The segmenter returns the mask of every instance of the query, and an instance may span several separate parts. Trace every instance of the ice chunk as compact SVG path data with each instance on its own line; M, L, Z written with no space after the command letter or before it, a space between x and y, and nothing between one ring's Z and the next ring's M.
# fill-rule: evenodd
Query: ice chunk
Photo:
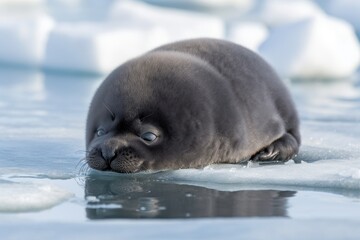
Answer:
M358 159L345 159L343 160L328 160L318 161L311 163L302 162L301 164L295 164L291 162L284 165L280 165L253 167L245 167L241 165L212 165L200 170L191 169L171 171L158 173L157 176L160 179L165 179L169 181L189 182L200 185L213 184L243 184L247 186L286 186L314 188L349 189L360 190L360 164Z
M126 27L121 27L109 24L81 23L74 23L70 24L61 24L50 33L44 65L47 68L59 70L78 71L98 73L107 73L125 61L138 55L161 43L164 42L162 32L153 28L145 29Z
M46 55L44 63L45 68L61 70L103 73L107 73L125 61L163 44L168 42L186 38L199 37L223 37L223 26L222 21L217 18L211 17L204 15L174 10L165 10L159 7L152 7L142 3L124 1L120 1L115 4L111 13L111 23L92 23L88 22L68 23L59 24L50 34L46 50Z
M109 17L111 20L129 24L134 26L153 27L155 26L164 31L168 37L168 41L173 41L190 38L205 37L220 38L224 38L224 28L223 23L219 18L209 15L180 10L168 9L165 8L152 6L144 3L128 1L118 1L114 5Z
M239 23L234 23L230 26L228 34L227 39L248 48L254 51L257 51L259 46L260 46L267 37L268 35L268 30L263 24L254 22L237 22Z
M22 183L17 183L5 181L1 181L0 184L1 195L0 196L0 212L21 212L38 211L50 208L70 198L73 194L67 191L55 186L46 184Z
M346 22L342 20L324 15L278 27L271 31L269 37L260 47L260 52L276 69L281 75L285 76L305 78L319 77L320 78L342 78L350 75L356 70L359 65L360 57L359 43L352 26Z
M337 17L342 18L351 23L360 34L360 20L359 16L360 10L360 1L358 0L331 0L333 1L329 1L327 7L326 5L326 10L331 14Z
M275 26L285 24L302 20L307 18L316 16L323 13L323 12L316 4L311 1L307 0L290 0L292 1L284 0L260 0L253 14L258 19L264 22L270 26Z
M52 19L45 15L39 15L35 16L16 17L4 16L0 17L0 61L13 64L18 64L36 66L41 64L44 56L45 47L49 32L53 27L54 23Z

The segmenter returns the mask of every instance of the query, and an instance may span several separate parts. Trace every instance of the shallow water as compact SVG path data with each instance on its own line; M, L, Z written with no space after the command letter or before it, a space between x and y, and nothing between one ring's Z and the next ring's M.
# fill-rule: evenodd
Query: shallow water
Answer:
M73 226L85 228L88 234L92 232L91 220L113 219L104 223L109 230L116 227L111 224L118 223L122 226L132 225L132 221L119 219L142 218L178 218L172 224L153 219L153 227L167 226L174 231L181 226L191 233L199 233L201 229L220 224L221 228L211 237L220 236L229 224L237 224L240 217L243 226L248 226L248 234L255 236L251 229L259 224L270 226L267 233L286 225L295 232L309 224L302 220L321 220L310 223L321 229L323 222L328 226L339 226L330 237L343 236L342 231L350 231L349 239L357 239L360 235L357 227L360 221L360 76L355 76L350 79L334 81L296 81L289 84L301 116L303 145L297 160L302 164L296 164L292 161L283 165L260 166L254 165L216 165L197 170L185 170L129 175L94 172L86 177L80 174L79 167L84 156L84 130L87 110L92 94L103 78L98 76L69 75L12 68L0 68L0 232L6 236L26 237L11 230L12 223L21 226L29 232L34 231L36 223L47 227L51 230L67 229L71 232ZM210 222L204 219L194 222L184 218L223 218L233 219L225 222ZM154 239L159 237L146 222L138 222ZM130 226L125 232L137 235L135 228ZM231 228L229 233L235 233L238 228ZM316 236L313 231L309 236Z

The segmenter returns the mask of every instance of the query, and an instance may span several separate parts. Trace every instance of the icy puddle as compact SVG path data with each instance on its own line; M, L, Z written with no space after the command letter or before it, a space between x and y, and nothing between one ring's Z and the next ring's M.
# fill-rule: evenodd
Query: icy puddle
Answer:
M77 165L84 156L84 128L88 105L94 91L101 81L102 77L81 75L77 76L0 68L0 234L6 238L56 239L55 230L62 231L64 239L79 231L79 239L105 238L120 234L125 238L152 236L151 239L168 239L166 234L178 233L179 239L186 237L205 237L209 239L219 239L225 232L230 236L242 236L277 239L288 231L293 236L297 231L302 240L304 236L331 239L360 239L360 206L360 85L359 76L343 81L294 82L290 85L301 117L302 147L297 159L302 164L296 164L292 161L282 165L259 166L255 164L246 166L238 165L213 165L205 168L130 175L97 172L81 175ZM96 231L101 225L102 231Z

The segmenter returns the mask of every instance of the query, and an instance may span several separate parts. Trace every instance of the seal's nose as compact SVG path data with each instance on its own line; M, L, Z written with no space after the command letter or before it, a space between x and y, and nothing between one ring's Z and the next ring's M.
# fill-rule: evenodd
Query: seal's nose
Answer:
M106 145L102 146L101 150L101 154L104 160L109 164L110 164L112 160L116 157L116 154L115 149Z

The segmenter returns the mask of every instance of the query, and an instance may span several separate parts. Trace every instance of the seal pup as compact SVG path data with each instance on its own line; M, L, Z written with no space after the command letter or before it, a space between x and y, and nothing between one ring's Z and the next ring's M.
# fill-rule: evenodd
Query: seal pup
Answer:
M298 152L300 143L299 124L298 116L289 92L271 67L257 54L241 46L223 40L207 39L192 39L164 45L129 61L116 68L102 83L97 90L91 102L87 118L86 135L87 162L90 167L99 170L107 170L124 173L131 173L148 170L158 170L192 168L199 168L216 163L238 163L250 160L259 161L267 161L271 160L286 161L294 157Z

